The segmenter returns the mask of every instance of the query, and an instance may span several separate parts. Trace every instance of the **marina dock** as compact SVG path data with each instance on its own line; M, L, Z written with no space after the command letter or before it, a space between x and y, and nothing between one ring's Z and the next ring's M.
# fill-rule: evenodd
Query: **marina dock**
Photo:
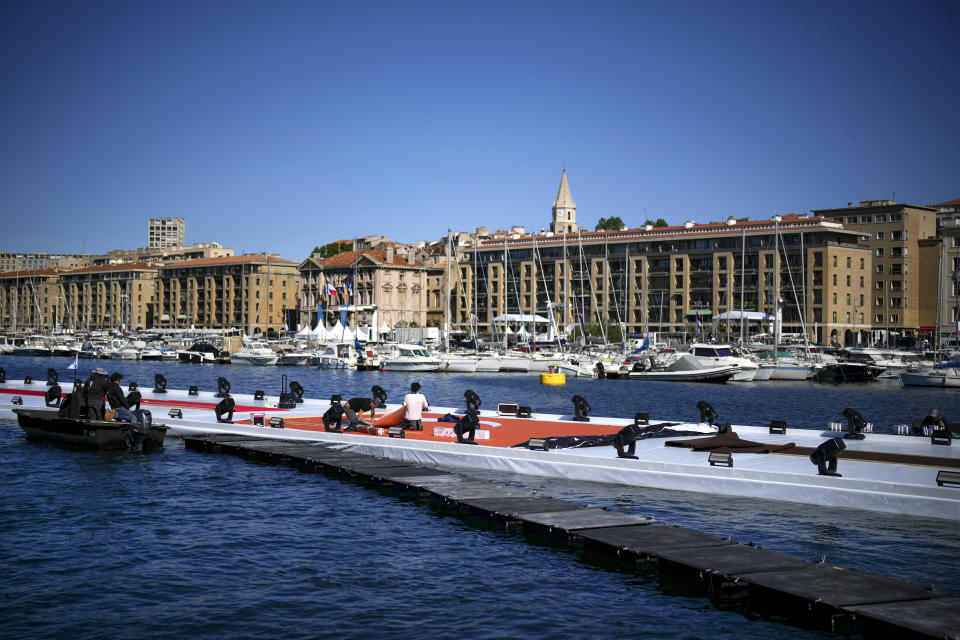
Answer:
M444 511L524 535L529 541L561 546L586 558L614 568L656 575L657 580L680 585L685 592L710 598L718 606L744 606L764 614L782 616L794 624L829 631L876 637L960 638L960 597L830 564L812 564L788 555L639 516L586 506L426 466L343 451L324 443L310 444L240 435L217 435L184 437L187 450L230 454L265 463L284 464L305 472L323 473L370 487L432 503Z

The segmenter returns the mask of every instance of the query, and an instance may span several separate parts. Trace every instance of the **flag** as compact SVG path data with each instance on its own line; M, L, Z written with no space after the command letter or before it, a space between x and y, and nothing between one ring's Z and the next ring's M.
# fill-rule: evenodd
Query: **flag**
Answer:
M72 364L67 367L70 370L74 370L78 369L78 354L75 354L75 358Z
M326 285L326 291L327 295L336 295L337 291L336 287L331 283L329 281Z
M352 284L349 280L344 286L344 291L347 296L353 295L352 294Z
M476 325L478 320L478 318L476 314L471 314L470 319L470 321L472 325Z

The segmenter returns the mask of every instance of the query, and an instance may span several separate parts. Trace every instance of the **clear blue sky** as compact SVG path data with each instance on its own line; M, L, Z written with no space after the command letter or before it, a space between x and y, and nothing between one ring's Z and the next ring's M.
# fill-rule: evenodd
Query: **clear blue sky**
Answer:
M960 197L960 2L501 2L118 2L9 0L0 4L0 250L79 252L145 246L148 216L183 216L187 222L187 242L216 241L243 251L268 250L299 261L318 243L378 233L403 242L439 238L448 229L547 227L564 161L582 226L592 229L599 217L618 216L633 227L660 216L671 222L719 220L731 214L756 218L881 198L926 205Z

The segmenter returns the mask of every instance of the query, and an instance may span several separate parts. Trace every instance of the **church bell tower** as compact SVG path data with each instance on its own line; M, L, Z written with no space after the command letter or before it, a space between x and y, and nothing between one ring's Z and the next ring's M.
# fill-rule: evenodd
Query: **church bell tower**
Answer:
M578 225L576 221L576 206L571 194L565 170L564 168L562 175L558 193L552 207L552 221L550 226L550 230L555 233L576 233L578 230Z

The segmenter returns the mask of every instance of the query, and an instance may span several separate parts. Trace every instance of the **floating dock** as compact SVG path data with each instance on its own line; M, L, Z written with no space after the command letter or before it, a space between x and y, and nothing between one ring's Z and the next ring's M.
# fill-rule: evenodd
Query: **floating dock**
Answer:
M686 435L635 440L634 458L621 457L613 445L554 449L549 438L613 434L635 423L630 419L590 416L588 421L577 420L576 414L546 414L515 405L493 404L493 409L478 410L473 447L460 442L450 415L463 416L465 407L435 407L424 415L423 431L401 431L388 428L400 405L386 404L372 427L364 427L364 433L325 431L322 418L332 401L305 397L281 406L279 396L262 394L232 394L230 415L218 415L218 406L226 397L213 391L158 389L140 385L143 407L152 411L154 420L169 426L168 437L220 434L307 443L320 441L354 453L410 464L495 470L548 477L766 499L960 521L960 484L937 482L960 469L960 446L952 446L949 437L937 444L930 437L869 433L861 440L844 440L846 448L838 458L841 477L820 475L808 454L841 434L811 425L779 429L738 424L731 427L740 438L775 446L794 444L793 448L777 453L731 453L725 465L714 465L711 452L664 445L667 440L716 435L717 429L706 422L649 418L649 425L668 427ZM17 380L0 383L0 418L15 420L13 408L43 407L47 388L46 382Z
M187 450L226 453L266 462L287 464L302 470L324 473L428 501L469 518L480 518L503 528L566 547L622 569L656 572L660 580L674 582L699 595L709 596L721 606L729 599L746 600L751 609L782 617L797 625L829 631L862 634L866 637L960 638L960 598L899 581L826 564L812 564L791 556L642 517L573 503L435 468L340 450L334 445L258 438L253 436L221 434L183 438Z

